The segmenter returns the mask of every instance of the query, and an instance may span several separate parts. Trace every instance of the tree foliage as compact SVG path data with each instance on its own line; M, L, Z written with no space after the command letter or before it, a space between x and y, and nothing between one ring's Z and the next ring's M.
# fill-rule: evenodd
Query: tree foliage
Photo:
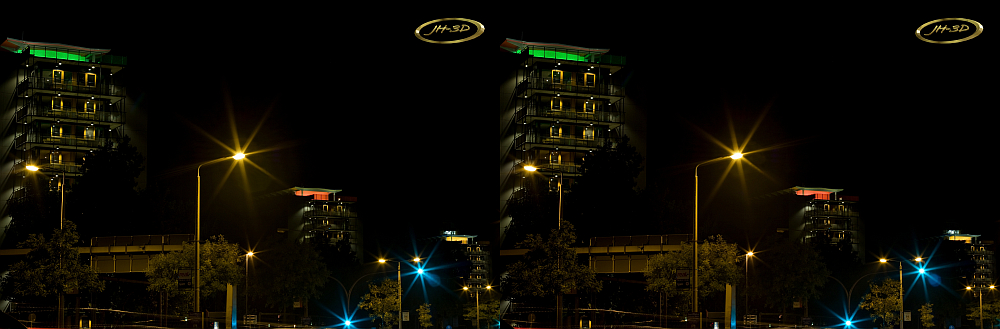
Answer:
M891 278L878 282L870 282L870 292L864 296L859 308L868 310L874 319L883 321L882 328L888 328L894 326L899 320L899 312L902 306L900 281Z
M743 254L737 245L726 243L722 237L720 235L710 237L698 245L699 255L699 296L703 298L726 289L726 284L737 284L742 277L743 269L737 263L743 259ZM650 283L646 290L665 293L669 296L673 296L682 292L676 288L674 280L678 269L686 268L690 269L693 259L693 243L684 243L679 251L674 251L655 255L649 258L647 267L648 271L643 274Z
M83 227L81 233L84 237L121 235L128 235L138 223L134 220L137 216L140 194L137 179L144 170L144 157L135 146L131 145L131 138L127 135L115 143L109 139L107 143L85 157L80 169L82 174L73 188L72 207L67 207L67 212L89 223L101 222L100 227ZM114 211L109 210L109 199L114 202Z
M478 305L478 317L481 321L486 319L488 324L491 321L499 321L499 300L493 298L481 291L480 293ZM463 318L471 322L475 322L477 318L475 296L465 305ZM475 327L479 328L481 327L478 323Z
M827 268L818 252L810 245L787 240L769 247L768 251L755 254L766 266L760 278L760 288L766 305L770 307L776 307L784 309L797 299L807 300L819 297L821 288L825 285L831 272Z
M923 327L929 328L933 328L934 326L933 304L926 303L920 307L919 311L921 315L920 316Z
M431 312L431 304L425 303L418 308L418 314L419 326L422 328L429 328L433 326Z
M992 327L998 324L998 320L1000 320L1000 300L991 297L987 294L987 298L984 298L982 304L982 317L985 323L984 327ZM978 298L974 298L975 302L967 305L967 315L978 327L980 323L980 307L978 302Z
M202 298L207 298L218 292L225 292L228 284L237 284L243 279L244 271L242 264L246 259L238 245L227 242L223 236L219 235L211 238L201 245L200 290ZM192 312L195 289L182 290L177 286L178 270L185 268L195 269L196 259L194 242L185 242L183 250L154 256L150 258L146 276L150 283L148 290L165 293L169 297L180 297L170 303L177 305L179 312Z
M517 248L525 248L529 249L522 259L515 263L508 266L508 276L504 278L504 284L505 290L518 297L530 296L539 297L551 296L562 293L569 293L577 289L597 292L601 291L601 283L597 280L595 272L589 266L578 264L576 252L572 245L577 240L573 225L566 221L562 221L560 229L553 229L547 239L538 234L529 234L525 240L517 244Z
M331 274L321 256L311 245L284 240L260 253L255 253L254 257L259 258L265 267L254 276L259 288L255 289L267 302L268 306L288 307L292 305L294 301L315 299L322 294L322 290Z
M636 191L636 180L643 169L643 156L630 144L628 136L623 136L621 140L614 144L610 140L594 152L582 158L580 169L581 174L572 187L573 193L568 196L573 209L563 209L573 211L570 218L581 223L581 236L590 236L629 235L633 233L627 227L619 225L588 225L594 223L600 223L610 218L622 220L645 218L643 210L647 209L638 198L640 191Z
M387 279L380 282L369 282L369 293L363 296L361 301L357 307L369 311L373 318L380 319L384 327L391 327L399 321L398 312L400 309L400 287L398 281L391 279Z
M97 274L89 265L81 262L78 250L75 246L78 242L79 236L76 231L76 225L70 221L64 221L62 229L55 229L50 240L41 234L31 234L26 241L19 243L17 247L30 249L25 258L10 267L6 276L0 279L0 291L5 299L14 301L32 297L44 297L61 293L72 293L76 291L104 291L104 283L100 281Z

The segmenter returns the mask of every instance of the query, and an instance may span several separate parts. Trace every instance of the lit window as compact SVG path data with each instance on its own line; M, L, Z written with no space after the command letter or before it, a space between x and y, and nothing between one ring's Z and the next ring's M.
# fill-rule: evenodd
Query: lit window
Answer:
M60 70L53 70L52 75L53 82L57 84L62 84L64 79L65 73L64 71Z
M596 102L591 102L587 101L584 105L584 112L586 113L593 114L595 110L596 104Z
M329 210L329 206L325 204L323 206L323 210L324 212L328 212Z
M551 152L549 155L549 160L550 164L561 164L561 154L558 152Z
M96 138L96 129L92 127L86 127L84 130L84 139L93 140Z
M560 137L562 134L562 127L560 126L551 126L550 129L550 135L553 137Z
M593 128L589 127L585 128L584 129L584 139L591 140L595 139L594 138L594 134L595 130Z
M553 70L552 73L552 82L556 84L561 84L563 79L563 71L559 70Z
M89 87L95 87L96 83L97 75L93 73L85 73L85 78L86 86Z
M84 108L84 112L89 113L95 113L96 109L96 102L92 102L88 101L87 103L86 101Z
M59 111L61 111L63 108L63 99L61 98L53 98L52 101L52 110Z
M554 111L560 111L562 108L562 99L554 98L552 98L550 104L551 102L551 109Z
M52 138L53 137L58 137L62 136L62 127L60 126L53 125L50 130Z
M585 86L589 87L593 87L596 86L596 75L591 73L585 73Z
M62 155L58 152L52 152L49 157L50 163L55 164L61 164L62 162Z

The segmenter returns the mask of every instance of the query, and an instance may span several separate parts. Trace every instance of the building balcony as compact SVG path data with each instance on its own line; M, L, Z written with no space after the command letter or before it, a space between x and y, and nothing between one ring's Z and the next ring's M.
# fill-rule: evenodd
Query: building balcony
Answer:
M303 217L322 217L345 218L358 218L357 213L352 211L341 211L331 210L327 211L319 210L309 210L303 212Z
M608 143L612 148L617 146L618 138L598 137L590 138L574 137L563 135L560 136L544 135L530 133L521 135L514 141L518 148L523 149L522 146L526 144L540 144L549 145L553 147L566 147L589 148L599 148Z
M530 89L545 90L574 93L581 94L611 96L624 97L624 92L620 86L606 83L586 83L581 79L568 79L554 80L550 78L527 78L520 82L516 88L517 96Z
M548 109L542 106L535 104L528 104L530 105L520 108L514 116L522 122L529 122L538 117L543 118L563 119L580 122L623 123L623 116L621 112L615 112L599 110L591 111L578 110L574 109L560 110Z
M853 211L821 210L808 210L804 213L806 217L859 217L859 213Z
M18 148L22 148L27 144L46 144L54 146L60 146L80 148L98 148L102 146L107 142L108 138L87 138L71 136L43 136L32 133L27 134L23 134L15 138L15 144Z
M75 80L58 79L54 79L50 77L28 77L19 83L16 89L16 94L22 96L30 96L29 90L34 89L48 90L65 93L69 95L97 95L121 97L125 96L125 92L124 88L112 84L87 82Z
M89 111L81 109L66 108L60 109L40 108L33 106L22 107L16 111L16 121L19 123L26 123L34 118L43 118L64 119L70 122L92 122L109 123L124 124L125 120L124 113L119 112L97 111Z

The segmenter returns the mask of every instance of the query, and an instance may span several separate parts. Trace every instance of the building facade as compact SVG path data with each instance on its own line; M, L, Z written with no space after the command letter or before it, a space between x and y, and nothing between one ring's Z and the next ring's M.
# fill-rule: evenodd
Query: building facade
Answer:
M125 88L115 81L115 77L126 65L126 57L109 55L110 49L95 49L54 43L32 42L7 38L0 46L6 59L15 63L2 86L5 104L3 115L4 134L2 159L3 201L0 222L4 238L12 223L11 211L18 204L25 204L45 191L59 191L62 186L71 186L80 173L80 167L88 155L103 146L115 147L124 135L125 113Z
M626 108L625 93L616 75L625 65L625 57L606 54L610 49L595 49L551 43L528 42L506 38L501 46L512 68L501 86L500 188L500 221L499 244L503 245L506 232L513 220L508 211L508 205L544 191L555 191L561 182L564 193L571 190L583 159L602 146L615 146L627 132ZM529 173L524 168L529 165L539 169ZM644 148L638 147L640 153L645 153ZM534 184L538 180L548 183ZM637 136L630 136L634 142Z
M860 217L859 198L855 196L837 196L843 189L835 189L812 187L796 187L788 189L800 200L794 210L795 214L789 219L789 237L794 240L798 240L805 243L825 243L838 246L849 246L851 250L862 257L865 255L864 225Z
M458 261L462 263L468 264L468 270L463 269L458 272L455 279L462 285L471 289L484 289L491 284L490 279L490 271L492 264L489 252L489 241L476 241L477 235L464 235L460 234L456 231L442 231L441 239L447 243L451 243L457 245L447 249L451 249L455 253L453 261Z
M997 284L993 279L995 276L995 262L992 242L981 240L980 235L964 234L957 230L948 230L939 238L949 242L949 246L955 250L961 259L967 263L966 268L962 274L966 285L976 290L988 289L989 286Z
M357 201L356 197L335 195L342 190L333 190L329 189L293 187L295 196L308 198L304 205L289 220L289 237L298 242L309 243L327 243L334 244L346 242L359 258L364 255L363 232L362 222L359 220L355 205Z

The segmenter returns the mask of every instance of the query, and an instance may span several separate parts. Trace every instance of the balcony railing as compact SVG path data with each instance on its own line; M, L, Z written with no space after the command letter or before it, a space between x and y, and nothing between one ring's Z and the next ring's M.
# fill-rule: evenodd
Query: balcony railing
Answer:
M17 110L16 115L17 121L21 121L27 116L39 116L43 117L67 119L88 120L102 122L124 123L125 119L123 113L118 112L98 111L82 111L79 109L65 108L61 110L51 109L44 108L40 109L34 106L27 106Z
M71 146L97 148L103 146L107 139L105 138L98 138L90 139L73 137L42 136L32 133L24 134L15 139L15 145L20 146L26 143L33 143L50 144L64 146Z
M621 112L595 111L585 111L567 110L563 111L547 109L541 106L529 106L520 108L517 112L516 117L520 119L526 116L537 116L555 118L575 119L582 120L620 123L623 119Z
M306 217L335 217L356 218L358 213L351 211L340 211L332 210L328 211L318 210L307 210L309 211L304 211L303 215Z
M604 83L600 83L586 84L579 80L575 79L565 79L554 81L550 78L527 78L519 83L516 90L520 92L529 89L537 89L561 91L599 95L616 96L624 96L623 89L616 85Z
M603 137L590 139L564 136L553 136L534 134L530 133L519 136L515 141L515 145L521 145L528 143L549 144L555 146L571 146L595 148L599 148L610 142L610 147L616 147L618 139Z
M91 94L115 96L124 96L124 89L115 85L103 83L88 83L77 80L58 79L54 79L50 77L29 77L20 82L17 88L17 94L23 94L28 88L55 90L60 91L75 92Z

